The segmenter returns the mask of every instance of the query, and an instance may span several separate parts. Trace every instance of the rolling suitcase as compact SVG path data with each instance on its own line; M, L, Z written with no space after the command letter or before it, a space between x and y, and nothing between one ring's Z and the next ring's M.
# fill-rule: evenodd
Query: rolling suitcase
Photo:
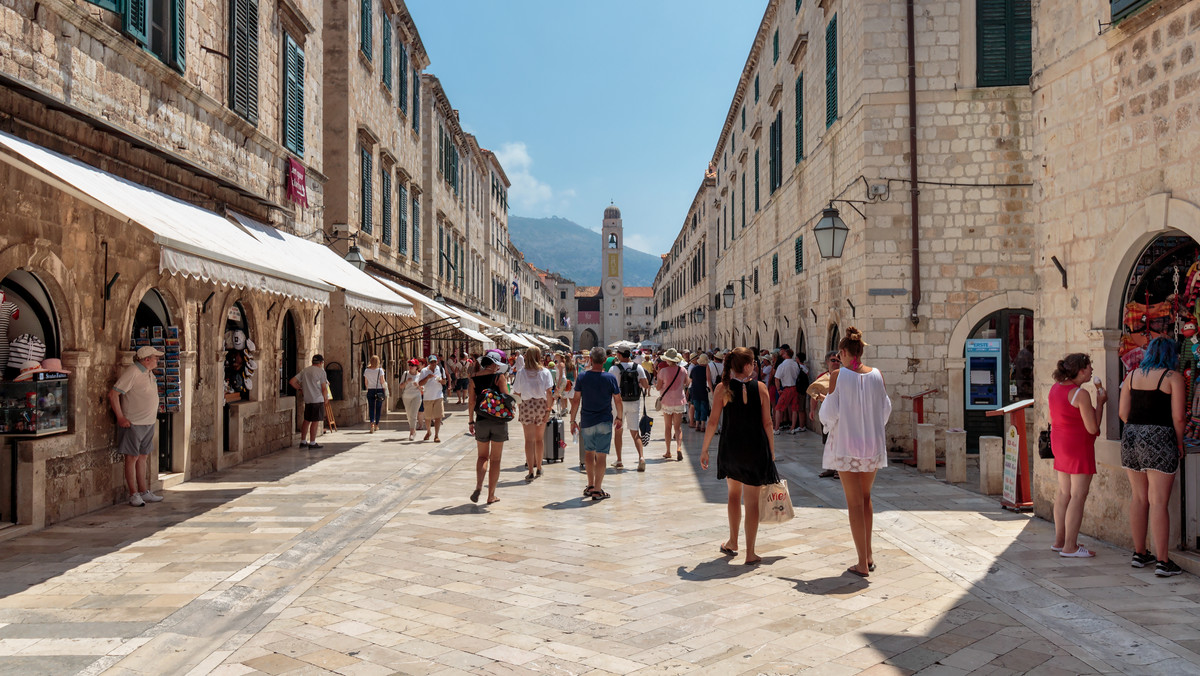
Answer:
M551 417L548 421L545 428L544 445L544 462L562 462L564 458L564 451L565 447L564 438L564 424L562 419L555 417Z

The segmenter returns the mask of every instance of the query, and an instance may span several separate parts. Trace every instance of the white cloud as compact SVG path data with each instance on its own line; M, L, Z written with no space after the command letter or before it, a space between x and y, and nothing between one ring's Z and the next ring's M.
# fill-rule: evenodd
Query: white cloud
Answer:
M626 247L636 249L640 251L652 254L656 253L658 249L658 245L645 235L637 233L633 233L626 231L625 236L625 243Z
M509 191L509 200L512 211L524 215L549 215L556 210L563 211L575 195L575 190L569 189L556 191L549 185L537 179L532 173L533 160L529 154L526 144L522 142L504 143L495 153L511 183Z

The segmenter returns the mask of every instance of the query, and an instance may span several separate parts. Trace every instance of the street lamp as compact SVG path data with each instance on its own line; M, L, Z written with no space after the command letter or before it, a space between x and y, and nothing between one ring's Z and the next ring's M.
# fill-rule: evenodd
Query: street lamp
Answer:
M817 243L819 252L822 258L841 258L849 229L839 215L839 210L831 204L823 210L821 219L814 228L814 233Z
M727 309L732 308L734 303L735 293L732 282L729 282L722 293L723 306Z
M367 267L367 261L361 252L357 244L357 233L353 233L348 235L343 235L339 233L335 226L334 234L331 235L322 231L325 236L326 244L331 244L341 241L350 241L350 246L343 259L361 271Z

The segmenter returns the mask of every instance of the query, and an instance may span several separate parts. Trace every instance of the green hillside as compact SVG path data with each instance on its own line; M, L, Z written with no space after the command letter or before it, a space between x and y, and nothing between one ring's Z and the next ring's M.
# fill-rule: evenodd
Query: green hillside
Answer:
M566 219L557 217L533 218L509 215L509 229L511 241L522 251L529 262L540 268L561 274L582 286L595 286L601 283L600 259L602 242L600 233L586 228ZM624 252L625 275L624 282L625 286L651 286L662 261L658 256L625 247Z

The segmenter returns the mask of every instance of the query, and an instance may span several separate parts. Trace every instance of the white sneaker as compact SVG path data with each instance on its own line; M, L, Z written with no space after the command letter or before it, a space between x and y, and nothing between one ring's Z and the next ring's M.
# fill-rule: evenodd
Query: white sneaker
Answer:
M146 505L140 493L132 493L129 499L129 503L131 506L140 507Z
M145 492L140 495L144 501L148 503L155 502L161 502L164 497L156 495L150 491Z

